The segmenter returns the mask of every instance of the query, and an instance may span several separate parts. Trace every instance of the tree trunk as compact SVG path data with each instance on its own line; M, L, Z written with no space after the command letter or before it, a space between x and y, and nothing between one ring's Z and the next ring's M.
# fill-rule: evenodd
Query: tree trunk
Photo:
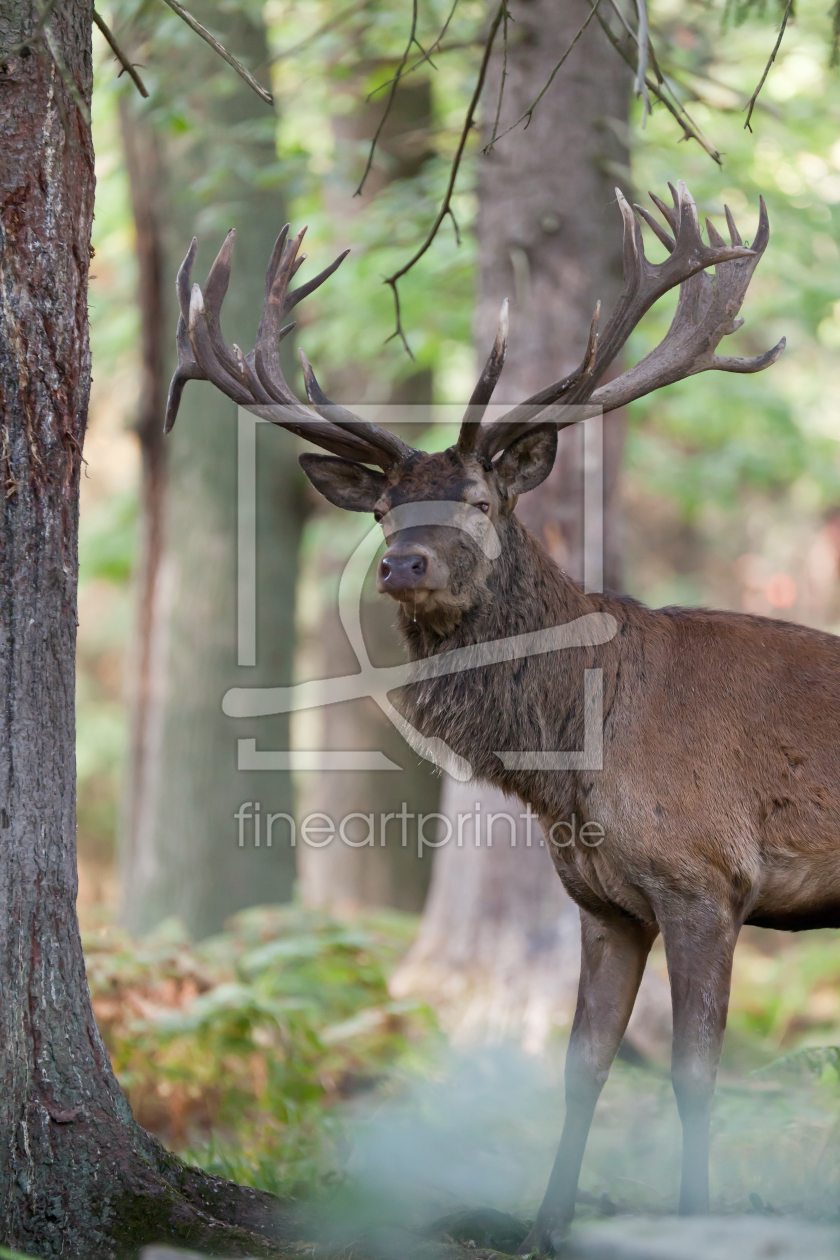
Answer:
M298 846L298 869L304 902L342 915L367 906L387 906L416 913L423 908L429 884L433 850L417 851L417 821L420 814L434 814L438 808L441 783L429 763L418 758L372 700L360 700L320 710L318 746L326 750L363 749L379 750L400 770L324 771L308 777L303 786L300 815L315 811L327 813L337 827L351 814L373 815L373 842L357 847L337 835L326 847ZM429 155L428 134L433 116L430 82L413 80L396 91L378 146L380 161L371 171L361 198L352 196L365 166L359 155L370 143L382 116L382 101L367 102L348 114L337 114L333 123L345 177L333 180L327 196L328 207L337 222L361 211L394 179L417 177ZM358 663L339 620L337 604L338 581L343 563L336 560L335 547L325 546L315 559L319 588L325 595L316 633L301 647L308 669L321 677L357 672ZM361 614L371 658L376 664L399 663L404 657L393 632L394 610L368 584ZM431 403L433 384L430 371L419 371L395 387L382 400L420 411ZM371 399L371 383L365 371L351 365L329 381L330 396L342 398L352 410L357 399ZM343 514L322 503L316 525L341 536ZM369 828L364 819L346 825L344 834L351 842L366 838ZM403 435L408 442L416 441L419 430L413 427ZM358 95L363 96L364 80L359 78Z
M494 337L502 299L512 299L507 362L493 401L512 404L571 370L581 359L596 300L608 313L619 291L622 272L621 220L615 205L615 183L628 192L628 72L592 22L567 60L527 127L507 135L479 164L479 301L475 323L477 355L482 362ZM467 826L462 849L451 843L437 852L428 905L417 941L392 983L395 994L421 994L438 1005L451 1032L458 1037L517 1037L532 1052L543 1048L553 1025L570 1025L576 997L579 967L579 914L557 879L536 822L530 846L522 806L485 787L458 784L445 777L441 810L451 820L463 815L509 814L517 824L514 836L507 823L496 824L492 845L474 843ZM589 11L584 0L522 0L512 5L500 132L523 114L569 46ZM550 478L521 501L518 512L564 569L583 578L583 429L579 425L561 432L557 462ZM614 413L604 420L604 575L607 587L620 588L621 532L618 481L624 438L624 416ZM483 143L490 140L504 57L500 49L494 55L484 106Z
M30 0L19 0L0 12L0 136L0 381L2 557L0 564L0 703L4 733L0 748L0 908L0 1242L31 1254L113 1258L151 1240L175 1239L231 1254L274 1254L275 1201L183 1167L135 1124L114 1076L92 1014L76 917L74 695L79 479L90 382L87 291L94 181L91 133L76 99L91 102L91 0L68 0L52 12L49 42L35 39L40 9Z
M145 931L170 914L179 916L195 938L216 932L236 910L291 898L296 870L288 823L276 823L269 848L250 825L241 832L235 816L242 803L261 804L263 814L294 814L291 773L239 769L237 739L255 738L259 752L289 749L289 720L281 715L242 725L223 716L220 699L230 686L280 685L291 680L298 549L304 502L293 437L274 426L259 425L257 443L256 532L256 665L240 666L237 624L237 409L208 383L189 384L176 427L167 442L169 493L164 497L157 442L144 441L144 533L147 543L138 589L137 668L132 747L121 834L125 919L131 929ZM265 175L276 167L273 112L198 38L190 48L190 90L186 107L179 99L183 78L182 53L155 51L165 68L159 93L143 111L134 103L126 136L140 251L148 196L137 151L150 153L149 129L172 102L191 111L185 135L160 125L159 160L163 172L166 232L154 251L164 257L165 299L162 319L154 286L141 288L149 361L155 368L155 427L162 425L161 395L174 364L174 278L194 231L200 239L195 278L201 282L229 227L238 228L232 279L224 314L227 339L244 345L253 342L254 311L261 309L266 266L283 219L282 197L265 186ZM268 59L264 28L239 13L202 2L190 8L252 67L263 67Z
M138 304L141 329L141 384L135 428L141 451L140 521L141 537L135 584L135 626L127 674L131 691L129 702L131 722L123 826L127 835L137 835L142 807L141 791L148 782L154 750L151 740L155 681L153 645L154 612L163 555L167 480L166 451L161 416L165 408L167 361L166 332L171 303L167 299L170 278L166 274L165 235L165 177L160 142L148 114L139 110L131 97L124 93L119 100L120 122L127 169L135 231L135 250L138 267Z

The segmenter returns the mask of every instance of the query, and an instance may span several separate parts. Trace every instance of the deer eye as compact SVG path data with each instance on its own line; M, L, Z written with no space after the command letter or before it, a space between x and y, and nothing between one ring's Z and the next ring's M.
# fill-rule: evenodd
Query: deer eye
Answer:
M374 510L373 514L375 522L380 523L383 517L383 513L378 510Z
M486 502L479 502L476 506L479 510L486 514L490 512L490 504Z

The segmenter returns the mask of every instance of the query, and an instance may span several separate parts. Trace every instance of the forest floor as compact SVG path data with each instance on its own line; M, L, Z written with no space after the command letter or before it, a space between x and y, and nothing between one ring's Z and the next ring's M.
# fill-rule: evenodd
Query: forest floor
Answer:
M111 926L88 927L84 940L94 1008L121 1083L140 1122L186 1160L222 1176L278 1194L296 1206L302 1242L317 1238L332 1251L354 1243L357 1254L393 1251L399 1232L409 1230L421 1254L444 1256L448 1239L505 1249L516 1222L533 1218L562 1123L563 1035L538 1059L509 1047L453 1048L446 1043L427 1007L390 998L387 977L412 938L417 920L388 912L341 923L294 907L268 907L237 915L224 934L195 947L173 921L142 941L133 941ZM840 951L832 932L787 939L751 930L738 947L730 1022L713 1118L712 1201L716 1213L793 1214L823 1221L840 1219ZM620 1213L670 1214L676 1210L680 1128L665 1064L617 1061L599 1106L581 1178L579 1214L583 1219ZM477 1207L492 1209L490 1216L470 1216Z

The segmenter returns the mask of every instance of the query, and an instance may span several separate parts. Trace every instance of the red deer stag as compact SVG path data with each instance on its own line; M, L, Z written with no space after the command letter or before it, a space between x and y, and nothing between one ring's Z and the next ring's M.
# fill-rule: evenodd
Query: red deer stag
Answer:
M652 942L662 932L670 977L674 1024L672 1078L683 1129L681 1213L707 1212L709 1114L724 1031L734 947L743 923L789 929L840 925L840 640L779 620L701 609L649 609L630 597L587 593L559 569L514 515L517 498L545 480L555 458L558 428L573 421L552 409L558 404L589 404L610 411L669 383L708 369L755 373L776 361L785 343L752 360L719 356L718 342L739 327L738 310L770 236L764 202L753 247L745 249L728 209L729 246L710 223L705 244L693 200L681 183L670 207L653 197L670 230L636 207L669 254L655 265L644 254L640 222L619 191L618 202L624 221L624 288L599 337L597 310L583 361L574 373L534 394L496 423L481 421L504 362L506 318L472 397L456 445L440 454L417 451L389 432L329 402L302 356L310 409L294 397L281 373L278 347L289 311L339 264L290 293L302 236L279 239L271 261L255 351L247 356L223 342L218 315L229 277L232 235L222 247L203 292L189 284L194 244L178 277L180 364L173 381L166 427L172 426L185 379L207 379L231 397L332 453L300 455L305 474L331 503L382 519L389 545L378 567L378 588L399 602L398 624L413 661L472 647L476 668L437 677L427 665L404 693L403 705L426 738L443 740L485 780L529 804L539 817L559 876L579 907L582 927L582 978L566 1064L566 1113L560 1146L543 1204L522 1252L554 1249L572 1218L581 1163L594 1109L626 1027ZM679 284L677 311L665 339L642 361L606 384L598 384L639 320L659 297ZM594 617L603 630L562 651L543 646L533 653L483 664L477 646ZM601 769L551 769L551 750L584 747L586 671L600 671L602 694ZM495 550L481 546L481 533L428 508L431 503L483 522L499 542ZM565 843L572 821L601 825L605 838L597 847Z

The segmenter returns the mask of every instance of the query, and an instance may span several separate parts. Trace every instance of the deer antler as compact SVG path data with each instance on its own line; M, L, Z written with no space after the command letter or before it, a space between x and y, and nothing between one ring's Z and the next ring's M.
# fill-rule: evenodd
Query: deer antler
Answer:
M670 187L674 206L669 207L654 195L650 196L672 230L669 234L644 208L634 207L670 252L662 263L652 264L645 255L639 220L619 190L615 190L624 222L624 289L599 337L597 308L583 361L573 373L535 393L492 425L483 426L479 435L470 439L485 458L491 458L536 423L547 423L537 418L552 404L580 404L590 401L608 411L664 385L709 368L745 372L761 370L779 358L785 341L766 354L750 360L731 359L713 354L723 335L739 326L735 321L752 275L769 239L768 216L762 199L758 233L752 249L745 248L727 207L726 213L732 242L728 246L709 223L709 245L702 240L695 202L683 182ZM635 367L599 389L598 383L642 317L665 292L680 284L680 302L670 330L660 346ZM709 266L717 268L714 286L704 271ZM551 420L559 428L566 427L563 421Z
M368 422L335 405L321 392L308 361L302 355L308 396L314 410L303 405L292 392L283 375L278 347L295 323L283 323L292 309L331 275L346 257L347 251L311 280L290 292L287 287L307 256L299 254L305 228L290 242L286 224L275 243L266 276L265 299L254 350L244 356L237 346L228 347L221 332L220 311L229 283L235 233L230 231L210 270L204 291L196 284L191 286L191 273L196 251L195 238L178 273L176 285L180 308L177 333L178 365L170 385L164 432L169 432L175 423L185 383L189 380L208 380L238 404L325 449L343 457L388 468L413 456L414 450L384 428Z
M750 358L724 356L714 353L723 337L736 331L745 322L738 314L753 274L769 242L769 222L765 204L762 196L757 234L752 246L752 256L720 263L716 266L714 282L705 271L697 273L681 285L677 309L668 332L663 340L646 358L614 380L593 391L590 401L609 412L670 383L707 370L749 373L761 371L779 359L787 343L784 337L769 352ZM725 208L732 246L741 245L741 238L728 207ZM723 239L707 218L706 223L710 243L723 246ZM657 234L668 249L673 249L673 241L659 228ZM652 227L652 217L637 207Z
M489 460L531 428L542 424L562 428L572 423L545 413L554 404L584 404L610 411L667 384L708 369L756 373L779 359L785 340L763 355L746 360L715 354L719 341L743 323L737 317L751 278L769 240L768 216L761 198L758 230L752 249L745 248L728 208L729 246L707 220L709 244L702 239L696 205L683 182L671 188L672 207L650 194L670 230L666 230L647 210L630 207L618 189L617 198L624 222L624 288L599 336L600 303L596 308L584 357L574 372L537 392L493 424L481 423L504 363L507 337L507 301L503 304L496 341L464 415L457 450ZM339 456L388 469L413 460L418 453L386 429L366 421L334 403L324 394L306 357L301 354L309 407L294 396L283 375L279 347L295 324L285 322L293 307L336 271L347 251L311 280L289 292L289 284L307 256L299 253L305 228L290 242L287 224L276 241L267 272L264 304L254 350L247 355L224 341L219 316L230 277L234 232L229 233L210 271L204 291L190 281L197 244L194 239L176 278L180 310L177 334L178 366L170 385L165 430L173 428L185 382L207 379L240 405ZM614 380L599 387L599 382L641 318L666 291L680 285L679 303L667 336L646 358ZM646 259L638 213L669 252L665 261L655 264ZM714 282L705 271L715 266Z
M481 431L481 422L504 365L508 332L508 316L509 302L507 297L502 304L497 335L484 369L476 385L462 421L457 448L464 455L474 450Z

